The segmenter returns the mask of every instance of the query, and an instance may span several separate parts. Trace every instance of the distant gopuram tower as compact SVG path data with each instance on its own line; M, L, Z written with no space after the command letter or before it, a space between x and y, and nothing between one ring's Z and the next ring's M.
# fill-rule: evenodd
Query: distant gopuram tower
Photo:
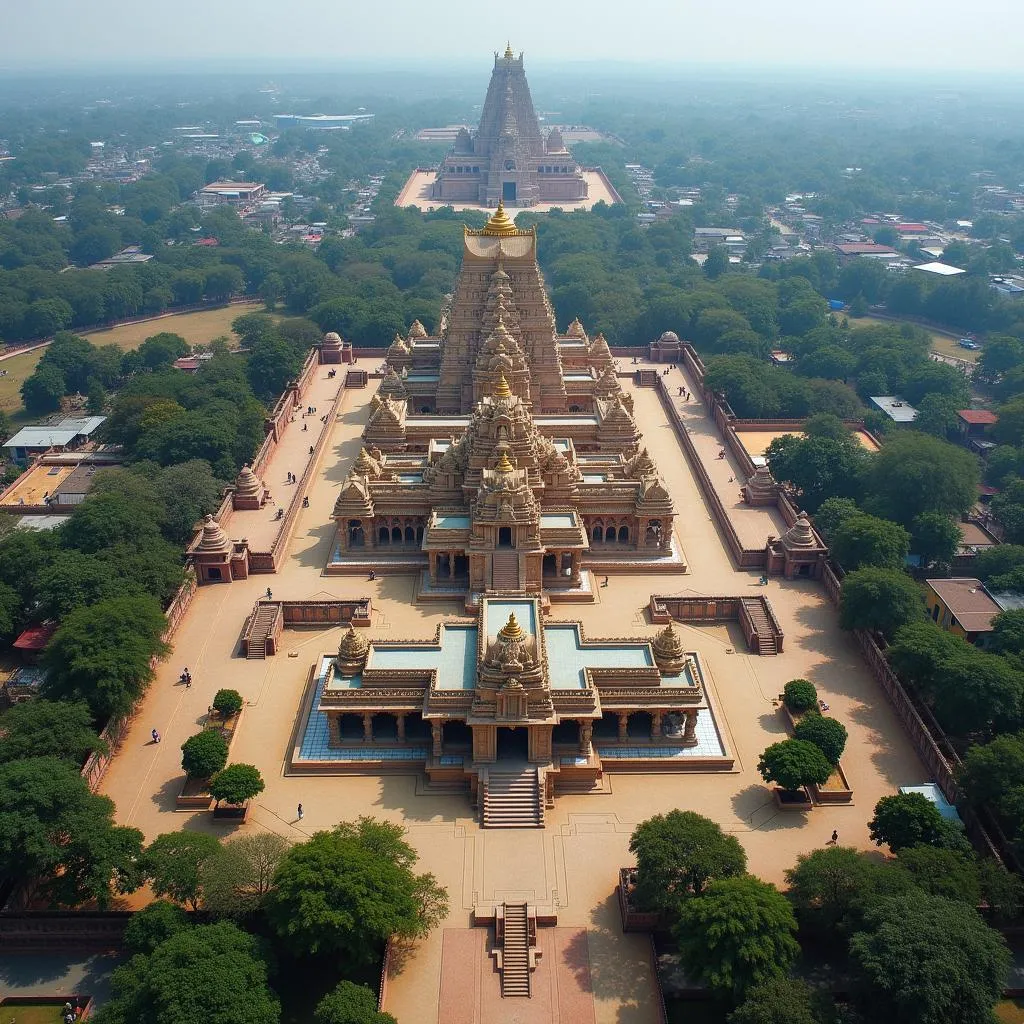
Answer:
M438 170L430 198L435 200L476 204L494 208L500 200L507 206L528 207L540 203L574 201L588 198L588 186L556 127L542 135L526 78L522 52L517 58L508 45L502 57L495 51L494 65L477 132L473 136L465 129L460 130L453 147Z

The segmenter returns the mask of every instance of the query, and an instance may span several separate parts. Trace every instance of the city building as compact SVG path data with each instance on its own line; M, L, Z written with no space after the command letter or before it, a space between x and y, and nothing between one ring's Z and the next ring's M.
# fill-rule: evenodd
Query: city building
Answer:
M198 194L200 205L206 207L229 205L243 212L255 208L267 195L267 187L261 183L222 181L215 181L205 186Z
M918 414L916 408L897 396L870 396L869 400L872 404L896 423L912 423Z
M1021 606L1020 595L1005 595L1011 599L1003 603L1000 595L990 592L979 579L972 578L955 578L951 579L926 579L926 608L932 620L945 630L983 647L992 628L992 620L1004 610Z
M15 461L23 463L36 456L52 450L71 450L79 447L87 442L92 434L105 420L104 416L67 417L53 425L32 426L23 428L6 441L2 446Z
M274 115L274 119L279 130L294 127L303 128L309 130L346 130L357 124L371 122L375 115L368 113L357 113L344 115L329 115L325 114L307 115L284 114Z
M525 74L523 55L515 56L508 46L503 56L495 53L493 70L476 133L472 134L464 128L457 132L453 146L438 169L431 191L433 200L471 203L494 208L500 200L510 206L528 207L540 203L581 200L588 196L588 184L568 149L559 130L555 128L542 135Z

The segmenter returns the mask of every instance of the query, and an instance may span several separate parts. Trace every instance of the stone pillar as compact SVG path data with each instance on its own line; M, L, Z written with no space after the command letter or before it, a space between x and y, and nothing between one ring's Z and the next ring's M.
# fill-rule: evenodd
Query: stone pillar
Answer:
M429 566L429 572L431 583L436 585L437 581L437 554L433 551L428 552Z
M552 755L552 730L550 725L537 725L528 727L528 759L532 762L542 762L550 760Z
M652 742L658 741L662 735L662 728L663 712L659 709L652 712L651 738Z
M442 721L435 719L431 721L432 743L432 753L434 757L439 757L443 754L442 731Z
M341 736L341 714L328 714L328 745L332 747L339 747L342 745Z
M684 711L685 721L684 733L682 743L685 746L695 746L698 742L695 731L697 722L698 713L696 709L689 709Z
M617 712L618 718L618 738L619 742L626 742L628 738L628 712Z
M372 742L374 737L373 736L372 713L364 712L362 717L363 719L364 742Z
M406 738L405 728L406 712L396 713L396 720L397 740L400 742L404 742Z
M493 725L472 725L473 742L472 753L474 761L492 763L497 760L497 727Z
M571 556L571 579L573 586L579 586L581 582L581 554L578 550L574 550Z
M591 720L584 720L579 723L579 750L580 754L586 756L590 754L591 750L593 725Z

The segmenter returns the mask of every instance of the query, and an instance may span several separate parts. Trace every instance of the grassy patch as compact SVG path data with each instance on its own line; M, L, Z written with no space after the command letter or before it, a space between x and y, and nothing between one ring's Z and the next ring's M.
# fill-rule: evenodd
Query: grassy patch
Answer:
M63 1003L58 1004L48 1003L14 1005L0 1004L0 1017L4 1024L61 1024Z
M1000 1000L994 1008L995 1018L1001 1024L1024 1024L1024 999L1018 998Z
M0 378L0 409L13 414L22 408L20 389L21 385L32 373L46 349L39 349L33 352L23 353L1 361L0 368L7 371L7 375Z
M246 303L187 313L167 315L157 319L139 323L125 324L83 335L96 346L114 344L126 350L137 348L145 339L159 333L174 333L180 335L190 344L207 344L217 337L224 335L232 336L231 322L238 317L264 308L260 303Z

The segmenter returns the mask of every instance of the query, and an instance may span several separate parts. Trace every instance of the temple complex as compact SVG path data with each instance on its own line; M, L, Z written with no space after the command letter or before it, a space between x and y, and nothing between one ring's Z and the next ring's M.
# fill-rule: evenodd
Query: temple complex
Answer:
M632 398L621 386L607 342L600 334L591 339L578 319L560 334L537 261L535 229L518 230L500 205L483 230L465 230L463 266L437 336L430 337L418 321L388 349L386 374L373 400L361 450L333 507L338 534L329 572L364 571L370 548L374 558L400 556L406 564L422 562L425 589L465 590L472 609L477 595L489 593L569 593L581 600L592 594L592 581L584 577L584 557L600 552L602 572L658 566L686 570L673 538L674 506L631 414Z
M500 200L511 206L529 207L539 203L582 200L588 196L588 185L556 127L542 135L526 79L522 52L517 58L508 45L503 55L494 54L494 65L477 132L472 135L464 128L459 131L453 147L440 166L431 190L431 197L442 202L473 203L493 208Z

